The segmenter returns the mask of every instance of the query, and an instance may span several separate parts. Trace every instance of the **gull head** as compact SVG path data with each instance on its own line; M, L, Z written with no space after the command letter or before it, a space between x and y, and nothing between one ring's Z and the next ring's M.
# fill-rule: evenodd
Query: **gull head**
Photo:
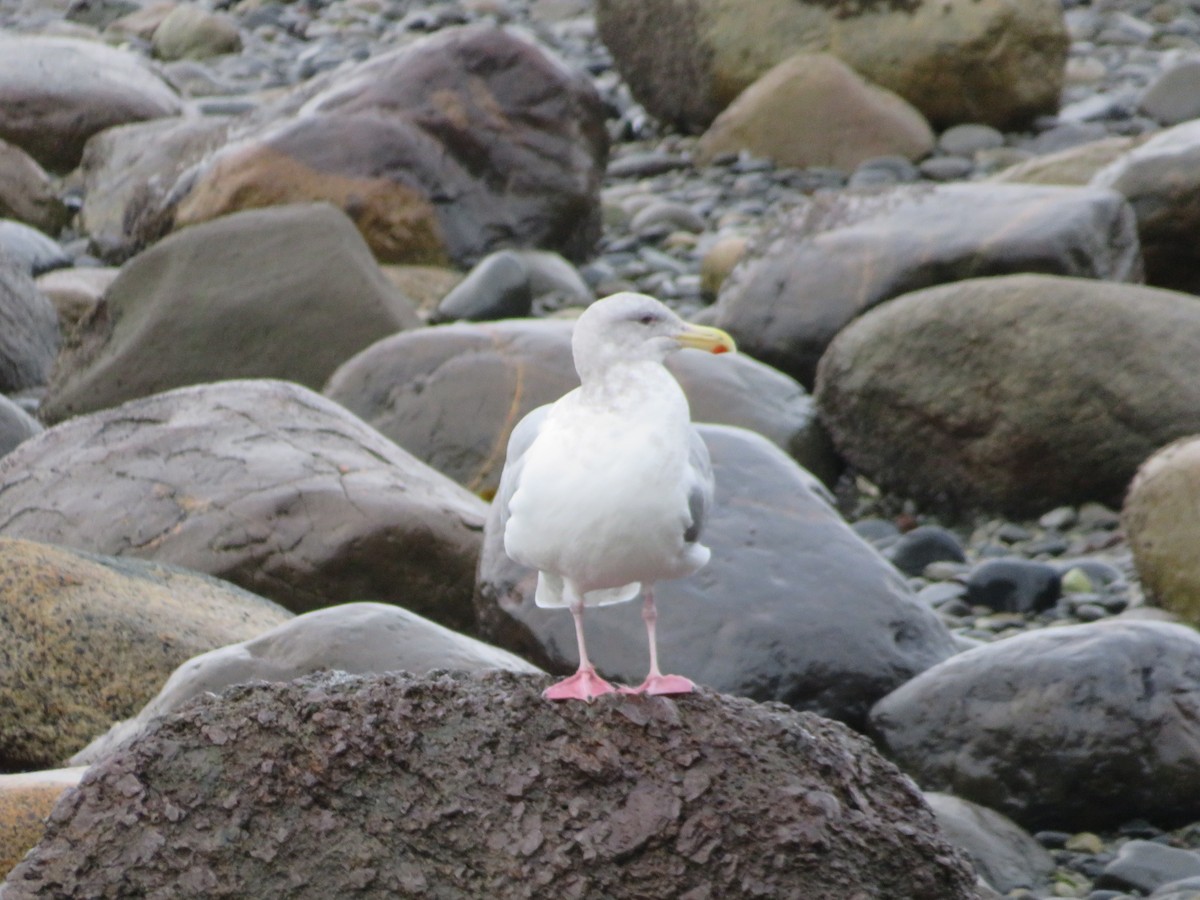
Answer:
M595 301L580 317L576 324L573 339L574 358L581 377L586 377L585 373L605 369L617 363L643 361L662 362L672 353L684 348L693 348L715 353L736 352L736 347L732 337L719 329L689 323L656 299L641 293L623 292Z

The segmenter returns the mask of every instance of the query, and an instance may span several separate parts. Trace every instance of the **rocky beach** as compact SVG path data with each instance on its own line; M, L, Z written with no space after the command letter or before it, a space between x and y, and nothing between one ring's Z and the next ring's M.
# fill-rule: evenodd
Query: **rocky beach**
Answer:
M1200 175L1200 6L1187 0L1036 0L817 5L787 0L335 0L0 0L0 774L0 897L255 896L977 898L1200 899ZM538 697L543 681L576 665L571 617L533 604L534 573L505 555L494 496L514 423L572 388L571 320L597 297L638 290L737 338L736 357L683 352L670 361L711 454L718 488L706 569L658 590L665 664L706 686L693 697L613 699L564 710ZM606 607L589 620L589 646L606 677L636 684L646 667L639 603Z

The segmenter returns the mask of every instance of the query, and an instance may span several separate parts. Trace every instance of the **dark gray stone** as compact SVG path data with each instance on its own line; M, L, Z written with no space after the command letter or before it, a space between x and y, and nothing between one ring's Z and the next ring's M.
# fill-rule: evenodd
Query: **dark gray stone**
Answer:
M887 548L885 555L901 572L911 576L919 576L930 563L942 561L955 562L964 562L966 558L961 541L953 532L936 525L924 525L907 532Z
M58 318L53 304L39 290L26 269L0 253L0 393L8 394L44 386L49 378L59 349L60 337Z
M56 269L71 266L73 261L60 245L37 229L23 223L7 219L0 221L0 254L7 255L10 261L34 276Z
M1200 876L1200 853L1145 840L1132 840L1125 843L1118 849L1116 858L1109 863L1096 883L1101 888L1139 891L1150 894L1167 883L1192 876Z
M924 797L934 811L940 829L948 841L968 853L979 873L991 887L1005 894L1020 888L1036 891L1047 887L1055 869L1055 862L1048 852L1031 836L1008 818L990 809L948 794L929 792Z
M464 279L441 300L430 320L432 324L457 320L482 321L529 316L533 300L529 271L520 257L511 251L500 251L486 257L474 266Z
M897 571L851 530L834 509L820 483L765 438L742 429L707 425L700 427L712 454L717 487L715 508L701 540L712 549L712 561L695 576L657 585L659 645L663 666L720 691L784 703L860 726L873 700L957 650L937 615L915 599ZM537 573L512 561L504 554L495 506L487 524L475 600L483 636L554 671L573 671L578 661L571 617L565 610L539 609L532 601ZM603 673L625 683L640 683L648 663L640 602L598 608L586 618L589 655Z
M967 600L971 605L985 606L995 611L1023 613L1039 612L1052 608L1061 595L1061 575L1055 567L1045 563L1016 557L987 560L973 569L966 578Z
M1028 829L1101 830L1140 817L1165 827L1194 820L1200 794L1200 694L1200 635L1185 626L1136 620L1110 621L1027 632L962 653L920 674L879 702L871 712L870 726L892 758L928 790L947 791L1002 812Z

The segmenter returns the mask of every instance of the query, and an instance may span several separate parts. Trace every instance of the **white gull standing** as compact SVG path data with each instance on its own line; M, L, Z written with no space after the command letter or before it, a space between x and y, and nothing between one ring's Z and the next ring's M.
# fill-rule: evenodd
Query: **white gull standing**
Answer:
M691 575L707 562L711 552L698 541L713 494L713 477L707 448L691 423L687 397L663 363L670 354L687 346L717 353L735 351L733 339L718 329L689 324L651 296L622 292L593 303L578 320L571 343L581 385L556 402L531 411L513 430L498 492L505 551L513 560L539 570L535 601L541 607L568 607L573 615L579 653L579 671L544 691L547 699L592 699L615 689L597 674L586 652L583 623L584 608L632 600L641 591L650 653L650 673L639 687L621 689L630 693L677 694L695 690L690 679L660 673L657 656L654 582Z

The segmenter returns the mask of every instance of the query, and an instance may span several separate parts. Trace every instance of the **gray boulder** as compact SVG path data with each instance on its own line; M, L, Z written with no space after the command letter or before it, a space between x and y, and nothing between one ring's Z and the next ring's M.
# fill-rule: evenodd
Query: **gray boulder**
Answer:
M41 412L49 422L178 387L230 378L280 378L319 389L338 365L381 337L421 323L411 303L383 275L357 230L341 212L326 204L303 204L243 212L172 235L124 265L106 292L101 307L73 332L61 356Z
M708 565L693 577L658 584L659 644L662 666L722 692L785 703L861 727L870 704L913 676L956 652L954 641L934 613L913 597L901 575L841 519L817 480L762 436L735 427L700 426L712 456L717 486L716 505L702 539L714 551ZM485 532L476 601L481 631L489 639L554 671L574 671L577 661L572 619L566 610L539 609L532 600L537 574L505 556L495 506ZM587 620L588 654L606 675L626 683L640 683L649 664L640 602L598 608Z
M441 626L403 608L377 603L351 603L305 613L241 643L227 645L192 658L174 671L160 692L133 717L117 724L71 758L71 765L91 765L146 728L151 720L177 710L196 696L218 693L234 685L260 681L279 682L288 681L323 670L362 674L402 671L422 676L435 669L475 672L498 668L521 673L537 673L541 670L517 656Z
M849 194L815 200L767 233L722 286L713 323L731 332L742 349L811 386L818 361L831 340L855 317L884 301L910 291L967 278L1029 271L1049 274L1120 281L1139 281L1142 273L1133 212L1116 192L1088 188L1013 184L957 184L934 187L900 188L874 195Z
M43 426L23 409L7 397L0 395L0 457L9 452L23 441L43 431Z
M815 397L839 451L880 486L952 514L975 509L1033 517L1056 507L1096 500L1116 507L1140 463L1159 447L1178 436L1200 432L1200 383L1192 376L1200 353L1200 307L1193 297L1139 286L1032 275L959 282L906 295L865 314L839 335L821 361Z
M0 252L0 393L8 394L44 386L48 380L59 349L60 333L57 315L54 306L37 288L28 271Z
M472 324L464 323L411 331L383 339L344 363L332 376L324 392L422 460L482 496L490 497L496 491L511 430L528 411L557 399L580 384L572 360L570 341L572 322L541 319ZM764 434L820 477L832 483L840 466L816 417L811 399L797 382L743 355L715 357L696 350L675 354L667 364L684 387L695 420L741 426Z
M871 712L870 725L888 754L926 789L945 791L1003 812L1028 829L1099 830L1139 817L1165 826L1194 820L1200 789L1200 634L1182 625L1132 620L1113 621L1032 631L966 651L926 671L881 700Z
M218 576L300 612L358 599L393 602L455 628L467 628L472 622L471 597L486 505L403 451L341 407L292 383L259 380L222 382L171 391L70 420L29 439L0 460L0 534L52 542L108 554L150 558Z
M705 692L675 702L661 698L605 698L597 704L550 704L540 696L545 677L496 673L482 676L319 676L286 683L245 686L189 704L96 765L55 810L43 839L11 873L2 890L4 899L110 895L326 898L351 896L477 898L579 897L636 898L870 897L975 900L971 867L941 838L918 792L863 739L834 722Z
M1031 891L1046 890L1055 871L1055 861L1036 839L1009 819L996 811L949 794L928 791L924 796L935 815L940 829L948 841L966 852L987 884L1003 894L1022 888Z

